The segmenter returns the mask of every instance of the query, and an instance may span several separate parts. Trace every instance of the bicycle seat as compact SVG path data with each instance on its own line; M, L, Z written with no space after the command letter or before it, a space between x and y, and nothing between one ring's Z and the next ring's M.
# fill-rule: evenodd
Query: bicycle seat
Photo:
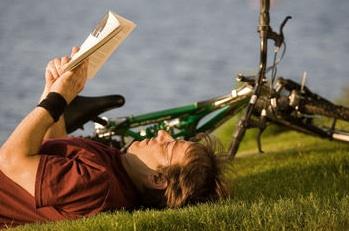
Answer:
M107 96L90 97L82 96L78 96L69 104L64 113L65 122L66 128L67 133L70 133L80 128L83 128L84 124L91 120L94 121L98 120L98 115L109 110L120 107L125 103L124 97L120 95L105 95Z

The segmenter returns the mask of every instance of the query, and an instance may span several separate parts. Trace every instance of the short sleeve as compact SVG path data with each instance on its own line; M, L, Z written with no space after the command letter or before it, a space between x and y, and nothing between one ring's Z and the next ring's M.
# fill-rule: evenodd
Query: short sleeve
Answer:
M68 214L72 214L78 216L92 215L103 210L103 205L109 192L108 173L106 168L97 161L91 166L91 158L87 161L77 155L71 157L56 155L41 155L36 177L35 190L35 199L37 208L48 206L52 206Z

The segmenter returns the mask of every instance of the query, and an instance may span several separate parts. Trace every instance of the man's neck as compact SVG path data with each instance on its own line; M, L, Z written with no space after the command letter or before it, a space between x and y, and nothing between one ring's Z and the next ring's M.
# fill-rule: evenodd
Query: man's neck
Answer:
M133 154L128 153L121 155L121 162L126 172L136 187L140 192L142 192L144 187L144 183L143 180L146 175L144 169L144 164Z

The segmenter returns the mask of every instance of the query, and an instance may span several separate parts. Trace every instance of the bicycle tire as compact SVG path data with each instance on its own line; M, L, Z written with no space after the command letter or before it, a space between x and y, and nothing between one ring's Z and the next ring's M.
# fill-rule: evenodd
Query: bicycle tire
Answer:
M337 105L330 103L318 101L307 101L303 106L303 111L308 114L311 114L324 116L332 118L339 119L346 121L349 121L349 108L339 105Z
M343 120L349 122L349 108L340 105L336 105L332 103L327 102L311 101L312 102L307 102L304 106L304 112L307 113L311 114L324 116L330 118ZM323 129L330 131L332 139L347 142L349 142L349 129L347 130L340 129L327 127Z

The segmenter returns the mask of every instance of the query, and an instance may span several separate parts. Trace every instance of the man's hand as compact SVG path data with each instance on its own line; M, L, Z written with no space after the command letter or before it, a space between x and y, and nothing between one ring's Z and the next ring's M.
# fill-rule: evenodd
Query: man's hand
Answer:
M81 91L85 84L86 78L84 78L87 67L81 65L72 71L63 73L65 66L69 62L71 58L66 57L62 57L51 60L46 67L45 76L46 83L45 84L45 89L41 97L40 101L46 98L48 93L54 91L61 94L69 104L73 98L74 99L77 93ZM44 140L52 138L61 138L67 136L65 125L64 116L62 115L57 122L52 125L47 131L44 137ZM72 49L71 56L73 56L80 48L74 47ZM75 84L75 87L71 86Z
M41 97L40 96L40 101L44 99L51 90L51 88L53 84L63 73L64 67L70 60L73 55L79 51L79 47L73 47L71 51L71 53L70 57L66 56L59 58L55 58L48 62L48 63L45 70L45 85L44 90Z
M78 93L82 91L85 85L87 78L87 60L81 64L77 67L71 71L67 71L58 76L55 80L50 88L50 92L56 92L60 94L64 97L68 104L78 95ZM63 69L65 65L61 65L60 68ZM56 68L57 72L59 73L59 68Z

